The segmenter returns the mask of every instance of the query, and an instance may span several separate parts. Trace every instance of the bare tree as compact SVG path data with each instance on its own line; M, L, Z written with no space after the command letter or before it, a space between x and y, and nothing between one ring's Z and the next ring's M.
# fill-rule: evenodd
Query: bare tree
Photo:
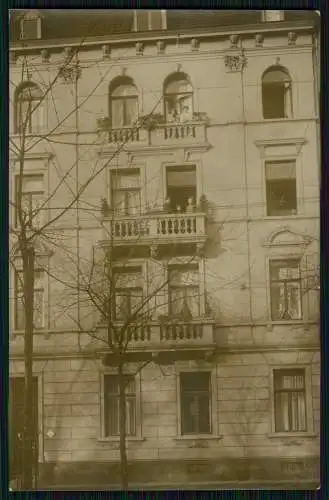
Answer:
M11 159L16 165L16 175L10 178L14 184L11 188L10 204L12 214L10 228L10 262L15 274L16 287L21 289L20 299L23 310L24 349L25 387L23 450L23 489L30 490L33 486L33 467L32 404L33 348L33 338L38 307L35 294L35 278L37 267L37 248L43 241L51 248L59 234L56 225L66 214L78 213L80 200L88 187L109 165L125 146L130 137L121 137L115 150L102 165L95 161L90 176L80 186L77 182L76 170L83 154L80 150L81 145L76 136L68 143L76 148L75 160L52 188L45 200L38 192L27 194L24 187L25 176L29 174L27 163L30 156L37 148L54 145L53 136L74 116L76 128L79 131L79 110L95 93L97 89L113 68L113 63L99 79L93 89L82 99L78 99L79 92L78 83L82 69L78 54L84 43L84 38L76 49L65 51L63 63L42 75L31 55L23 55L17 62L13 51L12 60L16 67L16 72L20 71L20 77L10 81L11 92L14 98L11 102L11 118L16 134L9 138L9 147ZM47 101L52 102L56 109L53 91L64 83L68 85L74 96L71 108L65 111L48 130L42 130L39 121L41 112ZM70 193L63 206L56 207L50 217L49 203L56 199L57 193L64 185ZM99 145L100 141L98 136L89 146ZM144 124L136 121L134 128L137 130ZM17 314L18 302L16 297L14 306ZM86 32L86 36L93 31L94 25ZM33 84L36 79L39 85ZM59 171L63 170L58 166Z

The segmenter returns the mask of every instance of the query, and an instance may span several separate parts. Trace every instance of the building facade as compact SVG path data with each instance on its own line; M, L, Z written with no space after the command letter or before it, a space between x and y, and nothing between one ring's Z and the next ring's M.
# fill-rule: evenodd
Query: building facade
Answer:
M48 486L107 488L118 484L119 440L118 380L108 344L101 341L106 330L100 319L99 291L92 292L91 268L111 251L111 272L115 277L115 292L111 301L114 323L120 325L145 301L149 315L143 325L133 324L127 348L130 357L127 365L126 424L130 484L158 487L224 487L229 484L313 486L319 483L320 379L319 327L319 108L318 15L310 11L106 11L16 10L11 17L10 70L10 236L13 250L18 233L17 192L21 192L25 224L29 221L36 253L34 280L34 380L35 446L41 484ZM10 355L12 444L20 433L24 366L24 324L20 256L13 251L10 308Z

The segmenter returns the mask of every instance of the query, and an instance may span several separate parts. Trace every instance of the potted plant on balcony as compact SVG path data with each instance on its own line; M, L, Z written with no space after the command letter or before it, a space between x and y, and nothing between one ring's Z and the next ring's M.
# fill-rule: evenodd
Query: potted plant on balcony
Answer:
M202 194L199 199L198 207L198 211L202 213L206 213L207 215L209 208L209 204L207 199L205 195L203 194Z
M160 113L157 113L149 115L140 117L140 122L142 127L146 128L149 131L156 129L158 125L164 124L165 122L164 116Z
M193 115L193 120L195 121L206 122L208 119L207 113L203 112L194 112Z

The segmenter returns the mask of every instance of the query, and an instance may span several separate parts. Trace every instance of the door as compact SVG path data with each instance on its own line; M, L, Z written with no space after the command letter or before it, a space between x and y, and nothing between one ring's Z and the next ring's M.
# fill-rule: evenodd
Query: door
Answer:
M12 377L9 381L9 433L10 475L10 479L17 479L21 478L23 469L23 443L24 421L24 400L25 384L24 377ZM31 403L33 408L33 426L32 430L33 440L33 464L34 476L37 472L38 458L38 381L37 377L33 377L32 382L32 399Z

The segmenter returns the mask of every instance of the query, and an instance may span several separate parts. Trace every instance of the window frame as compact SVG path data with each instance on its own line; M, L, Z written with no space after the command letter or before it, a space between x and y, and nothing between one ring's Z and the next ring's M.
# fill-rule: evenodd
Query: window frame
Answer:
M29 200L29 211L31 215L33 211L33 196L35 195L38 196L39 194L42 199L42 205L45 200L45 188L41 191L28 191L26 192L22 191L22 199L24 195L28 195L30 199ZM19 228L19 223L17 207L18 189L19 173L14 176L15 204L14 210L15 214L15 228ZM23 184L25 178L40 177L42 180L43 189L45 182L44 173L29 172L23 174ZM42 210L39 210L39 212L33 216L35 217L39 217L42 226L44 217L43 218ZM30 220L26 227L31 228L33 227L32 220Z
M30 12L26 13L20 21L20 39L23 40L29 40L29 41L42 39L41 38L42 32L41 27L42 29L41 22L41 14L38 12L28 11ZM28 37L24 36L24 24L27 20L27 22L36 21L36 36L34 37Z
M160 10L161 14L161 31L167 29L167 10L163 9ZM133 31L137 32L141 32L142 31L138 29L138 10L141 10L139 9L134 9L133 12ZM148 19L148 31L160 31L158 30L153 30L152 27L152 12L156 11L156 12L160 9L147 9Z
M115 368L107 367L101 367L99 374L99 385L100 389L99 394L100 420L98 441L113 442L119 442L120 438L120 435L106 436L106 425L105 421L106 415L105 404L106 406L105 397L105 376L117 376L117 372ZM135 380L135 390L136 394L135 399L135 412L136 420L135 425L136 431L136 435L132 436L126 436L127 441L139 441L143 440L142 433L142 409L141 407L142 403L141 380L141 372L135 373L134 367L130 365L126 365L124 374L128 376L134 376Z
M22 269L16 270L15 268L14 273L14 330L19 331L25 331L25 323L21 329L18 325L18 301L25 296L24 295L23 287L18 285L20 282L18 276L23 273ZM42 286L34 286L34 298L36 297L36 293L42 292L42 319L40 327L34 321L34 330L39 331L45 330L45 306L46 302L45 291L46 271L40 267L36 267L33 273L42 273L42 275L38 282L42 284ZM33 284L36 285L36 282Z
M110 125L112 130L116 130L127 129L137 127L137 124L139 116L139 95L138 90L133 79L128 76L121 76L114 78L110 84L108 90L108 97ZM127 111L127 100L134 100L136 104L136 123L126 123ZM123 117L123 125L119 126L114 126L113 121L113 102L121 102L119 109L120 109L120 117ZM114 92L119 88L124 85L129 86L134 90L134 93L127 95L113 95Z
M194 202L197 207L197 205L200 197L199 192L200 187L199 187L199 181L200 175L198 171L198 165L195 163L186 164L188 163L184 163L180 164L164 164L164 191L165 195L164 197L164 201L169 198L167 177L168 171L177 171L177 172L192 171L194 170L195 174L195 198ZM182 209L179 213L183 214L187 212ZM177 211L173 208L171 213L177 213Z
M170 75L165 79L163 89L163 103L164 115L166 123L180 123L180 114L177 119L171 121L169 120L168 105L168 100L174 98L177 106L178 97L190 97L191 101L191 119L186 122L187 123L193 121L193 117L195 105L195 94L194 89L188 75L180 72L177 72ZM165 89L174 81L179 81L188 83L191 87L191 91L187 92L169 92ZM181 74L181 78L175 79L175 76L179 77Z
M302 265L302 261L301 257L292 258L287 256L281 257L275 256L271 256L268 260L268 266L269 288L270 310L270 317L272 323L281 322L289 322L287 323L296 322L301 322L305 320L304 314L303 299L302 278L301 271ZM301 314L299 318L287 318L273 319L273 315L272 310L273 310L272 299L272 285L273 281L271 278L271 263L274 262L298 262L299 279L283 280L274 280L276 284L278 281L279 283L288 281L291 282L299 282L299 294L300 308ZM286 301L286 285L285 288L285 303Z
M195 316L191 315L191 321L195 320L201 317L201 309L202 311L201 304L202 298L200 282L200 268L199 263L192 263L188 264L172 264L167 267L168 285L167 284L168 292L168 312L169 316L179 317L182 312L178 315L173 315L171 295L173 290L175 291L185 289L183 290L192 289L198 289L198 314ZM181 285L182 286L176 285L171 285L169 278L169 274L172 267L177 267L177 272L181 272L178 270L181 266L182 272L186 271L184 270L189 271L188 267L193 267L197 268L195 270L196 272L198 283L197 285L185 285L187 286ZM186 299L185 294L184 295L184 299Z
M271 431L268 438L285 438L298 437L303 438L312 437L316 437L316 433L314 431L313 399L312 376L312 365L303 363L293 364L288 363L286 364L273 364L270 368L270 398L271 396L270 412ZM296 370L299 369L304 369L305 400L306 422L307 431L286 431L282 432L276 431L275 422L275 412L274 389L274 370Z
M111 204L110 202L111 209L116 218L139 217L142 213L142 183L141 170L139 167L127 168L117 168L117 167L110 170L110 196ZM139 187L133 188L126 188L122 187L118 188L114 188L114 182L113 178L116 176L121 177L127 175L127 176L131 175L131 171L136 171L136 177L138 176L139 183ZM139 206L136 214L131 214L127 213L127 209L129 209L129 202L127 205L127 194L133 193L138 193L139 202ZM113 206L115 199L115 193L124 193L125 207L125 213L120 213L118 209Z
M28 118L25 129L25 136L42 134L45 129L45 99L39 86L37 83L30 81L22 82L15 90L14 101L14 134L18 135L23 133L23 127L24 123L22 120L22 107L24 103L28 103L27 106L32 108L29 111ZM40 94L38 97L22 98L22 95L27 88L31 88L31 91L36 90ZM35 122L37 119L37 125Z
M194 440L203 439L208 440L221 438L219 430L218 400L217 393L217 386L218 382L217 377L217 367L215 367L209 363L204 362L202 367L195 362L190 362L188 367L185 363L176 363L176 391L177 413L177 433L176 440ZM210 426L211 432L204 434L182 434L182 409L180 389L180 373L194 373L198 372L207 372L211 375L209 380L210 386L209 394L210 398L209 404L210 408L209 412Z
M298 192L297 169L297 163L296 158L283 159L281 158L274 159L265 159L263 163L264 171L265 195L265 213L266 217L293 217L299 215L299 210L298 212L299 206ZM269 179L268 181L266 173L267 166L275 163L290 163L294 164L295 174L294 180L295 184L296 200L296 204L294 209L291 209L291 213L271 214L267 213L269 212L268 187L268 183L271 182ZM283 182L285 179L281 178L277 178L279 179L272 180L272 182L279 182L279 181Z
M293 92L293 80L290 73L286 67L279 65L273 65L265 68L261 75L261 106L262 114L261 112L262 120L267 122L279 120L288 120L294 118L294 96L295 92ZM265 116L265 112L266 106L264 106L264 87L274 86L278 86L282 84L283 91L283 96L284 116ZM269 74L276 71L280 71L284 75L286 75L287 80L283 79L282 81L264 82L264 78Z
M120 271L121 267L119 266L113 266L113 275L117 274L122 275L130 274L128 269L132 269L132 273L140 273L140 280L143 282L141 286L129 287L121 287L123 286L116 287L116 283L114 283L114 297L112 314L115 322L120 323L124 322L125 318L117 316L116 310L117 304L117 290L121 291L124 290L141 290L141 301L143 301L145 297L145 282L142 278L146 276L146 284L147 282L147 275L145 271L145 264L144 260L137 260L136 262L126 263L125 267L124 267L122 272ZM148 308L148 303L143 307ZM129 300L131 300L130 293L129 294ZM132 314L131 310L129 314ZM139 271L136 269L139 268Z

